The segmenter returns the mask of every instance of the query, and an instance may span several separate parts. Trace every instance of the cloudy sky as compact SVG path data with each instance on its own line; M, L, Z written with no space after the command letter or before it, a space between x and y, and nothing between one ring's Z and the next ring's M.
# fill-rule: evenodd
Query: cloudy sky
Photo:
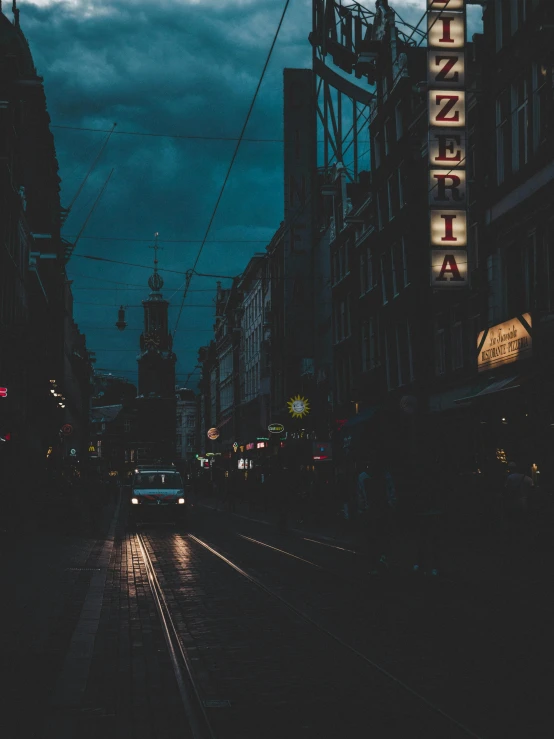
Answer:
M28 38L39 75L43 76L62 177L62 205L70 204L112 123L118 123L98 166L73 207L63 232L69 236L77 235L111 169L114 174L75 251L67 270L73 282L76 318L98 360L96 366L136 380L136 356L143 315L140 301L147 296L148 268L84 259L83 254L142 265L152 265L153 252L148 247L156 230L161 234L160 266L175 272L164 272L164 296L170 299L170 323L173 327L180 305L185 271L192 266L207 227L239 135L285 3L281 0L19 0L21 27ZM251 255L264 249L282 219L282 72L285 67L308 67L312 57L307 39L311 22L311 0L292 0L246 132L245 139L242 145L196 271L209 274L236 275L242 272ZM214 279L194 277L181 317L175 343L178 379L181 384L196 365L197 348L209 340L213 323ZM425 8L426 0L390 2L406 21L417 21ZM128 328L120 334L114 325L120 303L127 305ZM364 0L367 7L374 8L373 0ZM188 383L195 387L196 373Z

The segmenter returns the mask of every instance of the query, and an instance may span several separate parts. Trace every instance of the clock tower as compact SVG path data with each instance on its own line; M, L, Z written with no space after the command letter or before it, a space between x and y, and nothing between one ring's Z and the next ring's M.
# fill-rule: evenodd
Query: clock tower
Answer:
M148 299L142 301L144 309L144 328L140 338L140 353L138 357L138 394L143 397L174 398L175 394L175 372L176 356L172 350L173 341L168 324L168 314L169 302L163 298L161 291L164 282L158 271L158 262L157 253L160 248L158 244L158 234L156 234L154 245L149 248L154 248L154 270L148 281L151 291Z

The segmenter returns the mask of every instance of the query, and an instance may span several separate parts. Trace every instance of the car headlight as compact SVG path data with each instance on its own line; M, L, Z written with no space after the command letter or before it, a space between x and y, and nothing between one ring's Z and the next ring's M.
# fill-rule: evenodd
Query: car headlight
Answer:
M178 500L178 504L185 504L185 498L179 498Z
M131 503L135 505L137 505L139 502L138 498L134 497L131 499Z

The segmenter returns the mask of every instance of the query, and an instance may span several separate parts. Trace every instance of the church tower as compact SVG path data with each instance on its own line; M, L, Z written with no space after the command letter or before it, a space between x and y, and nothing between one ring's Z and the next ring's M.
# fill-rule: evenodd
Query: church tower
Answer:
M172 339L168 324L168 314L169 302L163 298L161 291L164 283L162 278L158 271L158 262L157 253L160 248L158 244L158 235L156 232L154 245L149 248L154 248L154 270L148 281L151 291L147 300L142 301L144 309L144 328L140 338L140 353L138 359L138 395L144 397L175 398L175 372L176 356L172 350Z

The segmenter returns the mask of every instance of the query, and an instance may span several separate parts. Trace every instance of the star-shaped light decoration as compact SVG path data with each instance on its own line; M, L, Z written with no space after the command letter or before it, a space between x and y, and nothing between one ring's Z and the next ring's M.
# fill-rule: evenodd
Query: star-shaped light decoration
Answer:
M310 412L310 408L308 399L299 395L297 395L289 400L287 404L289 408L289 413L295 418L301 418L306 415Z

